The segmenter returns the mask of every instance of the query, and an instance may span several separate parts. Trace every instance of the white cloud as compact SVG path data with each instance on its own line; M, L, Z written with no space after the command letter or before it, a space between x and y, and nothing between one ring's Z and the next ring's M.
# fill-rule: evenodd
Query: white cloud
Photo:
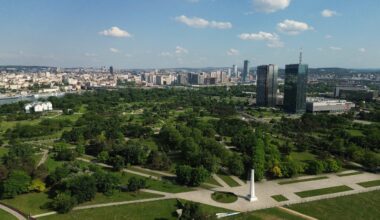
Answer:
M321 14L323 17L327 18L332 17L337 15L339 14L335 11L327 9L326 9L322 11Z
M366 52L366 49L364 48L359 48L359 50L358 48L359 52L364 53Z
M173 55L169 52L162 52L158 55L160 56L165 57L170 57Z
M334 46L330 46L329 49L334 51L338 51L342 50L342 48Z
M268 13L272 13L277 11L286 9L290 4L291 2L291 0L252 0L253 4L253 5L257 11Z
M175 52L177 55L186 54L188 54L188 50L187 49L180 46L177 46Z
M232 24L229 22L225 22L209 21L205 19L197 17L194 17L190 18L184 15L182 15L175 18L176 21L179 22L186 24L188 26L195 28L207 28L224 29L228 29L232 28Z
M132 35L126 31L119 28L115 26L113 27L109 28L111 29L104 30L98 33L101 35L105 36L121 38L126 37L131 37Z
M237 56L241 53L236 49L232 48L227 51L227 55L232 56Z
M115 53L119 53L120 51L118 49L114 48L109 48L110 52Z
M333 37L330 35L325 35L325 39L331 39Z
M287 19L282 22L278 23L277 26L278 30L284 33L291 35L296 35L302 32L310 30L313 30L313 27L310 26L306 23Z
M239 35L238 37L243 40L263 41L266 41L268 47L275 48L283 47L284 45L282 41L281 43L279 36L275 33L269 33L260 31L259 33L244 33Z

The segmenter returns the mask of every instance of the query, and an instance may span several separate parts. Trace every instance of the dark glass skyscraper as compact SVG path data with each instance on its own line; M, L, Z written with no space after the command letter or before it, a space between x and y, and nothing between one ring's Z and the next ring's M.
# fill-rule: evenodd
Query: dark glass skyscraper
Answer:
M278 68L276 65L270 64L271 65L266 65L258 66L257 69L257 81L256 102L258 106L261 106L272 107L276 106L277 98L277 91L278 85L277 81L278 75Z
M250 61L246 60L244 61L244 65L242 77L242 82L246 82L247 76L248 78L249 70L249 62Z
M308 64L293 64L289 65L286 65L285 72L284 100L284 110L289 113L304 113L306 110L306 92L307 88L308 68Z

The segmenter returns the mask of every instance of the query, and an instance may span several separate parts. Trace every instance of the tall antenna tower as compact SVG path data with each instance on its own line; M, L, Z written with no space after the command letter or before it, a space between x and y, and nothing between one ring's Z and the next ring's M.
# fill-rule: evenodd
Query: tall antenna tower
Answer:
M303 49L301 46L300 51L299 60L299 64L302 64L303 53Z

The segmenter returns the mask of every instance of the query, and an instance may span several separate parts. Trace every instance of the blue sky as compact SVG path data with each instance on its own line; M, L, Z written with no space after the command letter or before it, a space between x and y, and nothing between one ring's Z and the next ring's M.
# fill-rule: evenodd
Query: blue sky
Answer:
M228 66L235 64L241 66L244 59L250 60L253 65L275 63L281 67L285 64L297 62L300 48L304 50L304 62L313 67L331 67L376 68L380 67L380 1L376 0L60 0L0 0L0 64L37 65L49 65L65 67L82 66L92 66L96 67L113 65L117 68L150 68Z

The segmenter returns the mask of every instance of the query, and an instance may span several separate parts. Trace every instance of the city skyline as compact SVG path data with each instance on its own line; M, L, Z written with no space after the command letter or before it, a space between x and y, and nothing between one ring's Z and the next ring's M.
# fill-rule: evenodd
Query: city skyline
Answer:
M290 63L298 63L298 53L301 47L305 54L305 62L312 67L379 68L380 46L370 43L375 42L380 31L373 27L379 26L380 16L377 12L380 3L368 0L348 3L342 0L303 2L296 0L250 0L239 2L224 0L178 0L156 1L92 1L92 5L85 1L68 1L60 2L45 0L35 2L2 0L0 11L0 23L4 34L0 36L0 65L43 65L65 67L114 66L114 68L131 68L226 67L236 63L242 69L242 60L249 60L252 66L270 63L276 64L281 68Z

